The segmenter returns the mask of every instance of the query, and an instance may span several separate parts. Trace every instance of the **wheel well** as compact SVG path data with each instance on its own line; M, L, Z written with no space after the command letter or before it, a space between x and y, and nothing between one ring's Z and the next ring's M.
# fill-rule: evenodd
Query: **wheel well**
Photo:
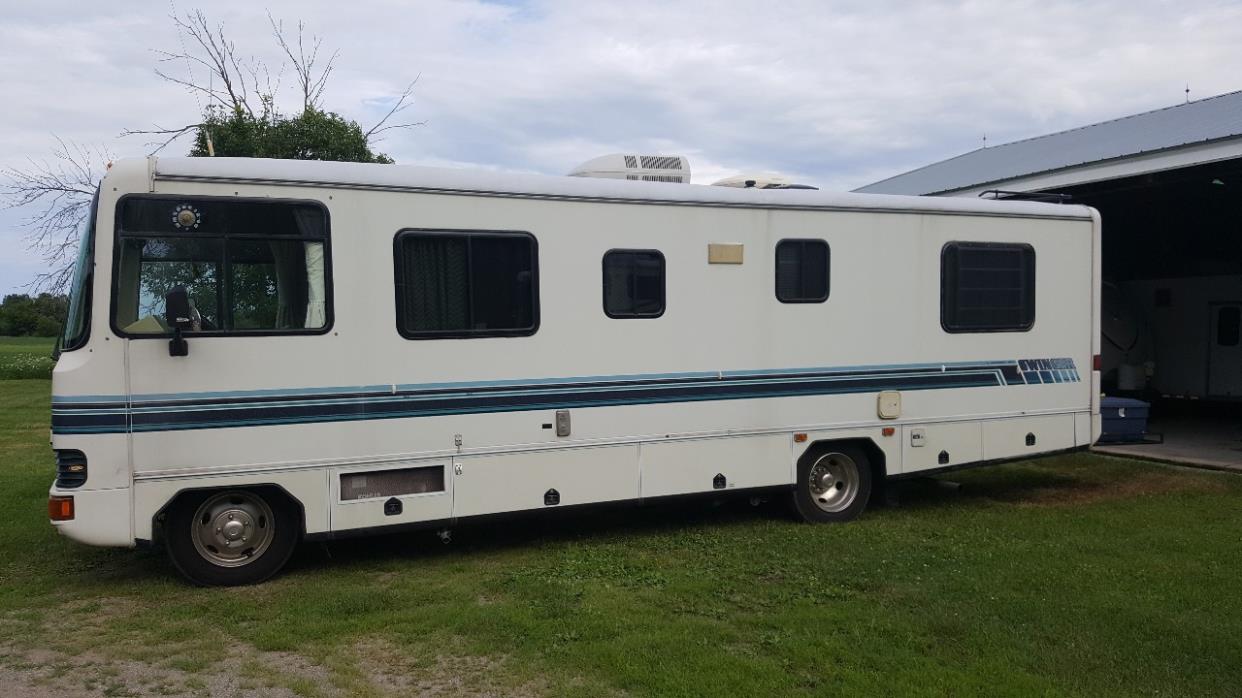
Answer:
M867 456L872 473L873 492L880 490L884 487L887 476L885 453L869 438L849 438L847 439L827 439L814 442L806 449L799 460L818 455L834 447L849 445L862 449Z
M293 506L297 513L300 537L305 535L305 510L300 500L292 495L280 485L270 483L264 484L229 487L205 487L187 488L179 491L168 500L154 515L152 521L152 530L153 542L161 542L163 538L163 524L168 511L186 498L204 493L234 490L249 491L268 497L278 498Z

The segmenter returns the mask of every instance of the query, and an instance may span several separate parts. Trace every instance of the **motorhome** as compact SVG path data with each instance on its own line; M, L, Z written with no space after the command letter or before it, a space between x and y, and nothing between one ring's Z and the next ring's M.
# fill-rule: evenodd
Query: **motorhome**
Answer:
M200 584L253 584L279 571L299 541L414 528L445 530L476 517L698 495L780 495L807 522L855 519L885 480L1087 447L1099 435L1100 220L1082 206L723 187L627 180L517 175L383 165L243 159L153 158L115 162L103 180L85 230L53 384L52 439L58 470L49 498L49 517L62 535L103 547L162 544L182 574Z

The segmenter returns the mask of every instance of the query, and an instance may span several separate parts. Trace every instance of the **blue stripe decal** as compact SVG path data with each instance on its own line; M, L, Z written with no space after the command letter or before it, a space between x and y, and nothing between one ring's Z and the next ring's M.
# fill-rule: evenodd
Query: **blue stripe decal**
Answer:
M921 390L1080 382L1072 359L1026 359L1020 360L710 372L695 372L400 385L154 394L137 395L127 400L124 396L82 396L53 398L52 423L54 434L123 433L422 417L460 414L701 401L811 396L894 390Z
M480 381L412 384L395 384L397 391L415 391L450 388L479 388L581 383L595 384L607 382L731 377L764 376L783 374L812 374L918 370L940 370L944 368L984 368L1014 366L1015 361L976 361L911 364L898 364L780 369L760 369L716 372L710 371L646 374L630 374ZM197 399L302 396L306 397L338 395L344 393L392 394L394 384L363 386L343 386L316 388L275 389L159 394L143 394L131 396L133 402L163 401ZM53 396L53 404L88 402L97 403L126 402L126 395L98 395L94 396Z

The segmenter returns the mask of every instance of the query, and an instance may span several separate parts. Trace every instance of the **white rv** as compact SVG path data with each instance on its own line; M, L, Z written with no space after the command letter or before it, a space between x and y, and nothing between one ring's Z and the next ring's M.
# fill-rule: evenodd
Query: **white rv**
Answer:
M123 546L161 542L184 575L201 584L255 583L279 570L298 541L412 527L442 529L476 516L681 496L780 492L807 521L842 521L858 516L883 480L1089 446L1098 434L1099 219L1080 206L715 187L563 177L516 176L383 165L258 160L153 158L116 163L103 180L85 236L53 386L52 444L59 464L48 511L61 534L94 545Z

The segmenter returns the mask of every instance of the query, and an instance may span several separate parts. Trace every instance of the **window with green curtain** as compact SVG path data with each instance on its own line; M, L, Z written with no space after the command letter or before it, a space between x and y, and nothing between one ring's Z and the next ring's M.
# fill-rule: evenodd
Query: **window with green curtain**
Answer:
M402 335L408 338L437 338L475 336L508 336L533 334L538 324L537 256L535 239L527 233L404 231L397 235L396 253L397 323Z
M815 239L788 239L778 242L775 251L775 260L776 295L778 300L784 303L823 303L829 297L830 259L830 249L826 241Z

